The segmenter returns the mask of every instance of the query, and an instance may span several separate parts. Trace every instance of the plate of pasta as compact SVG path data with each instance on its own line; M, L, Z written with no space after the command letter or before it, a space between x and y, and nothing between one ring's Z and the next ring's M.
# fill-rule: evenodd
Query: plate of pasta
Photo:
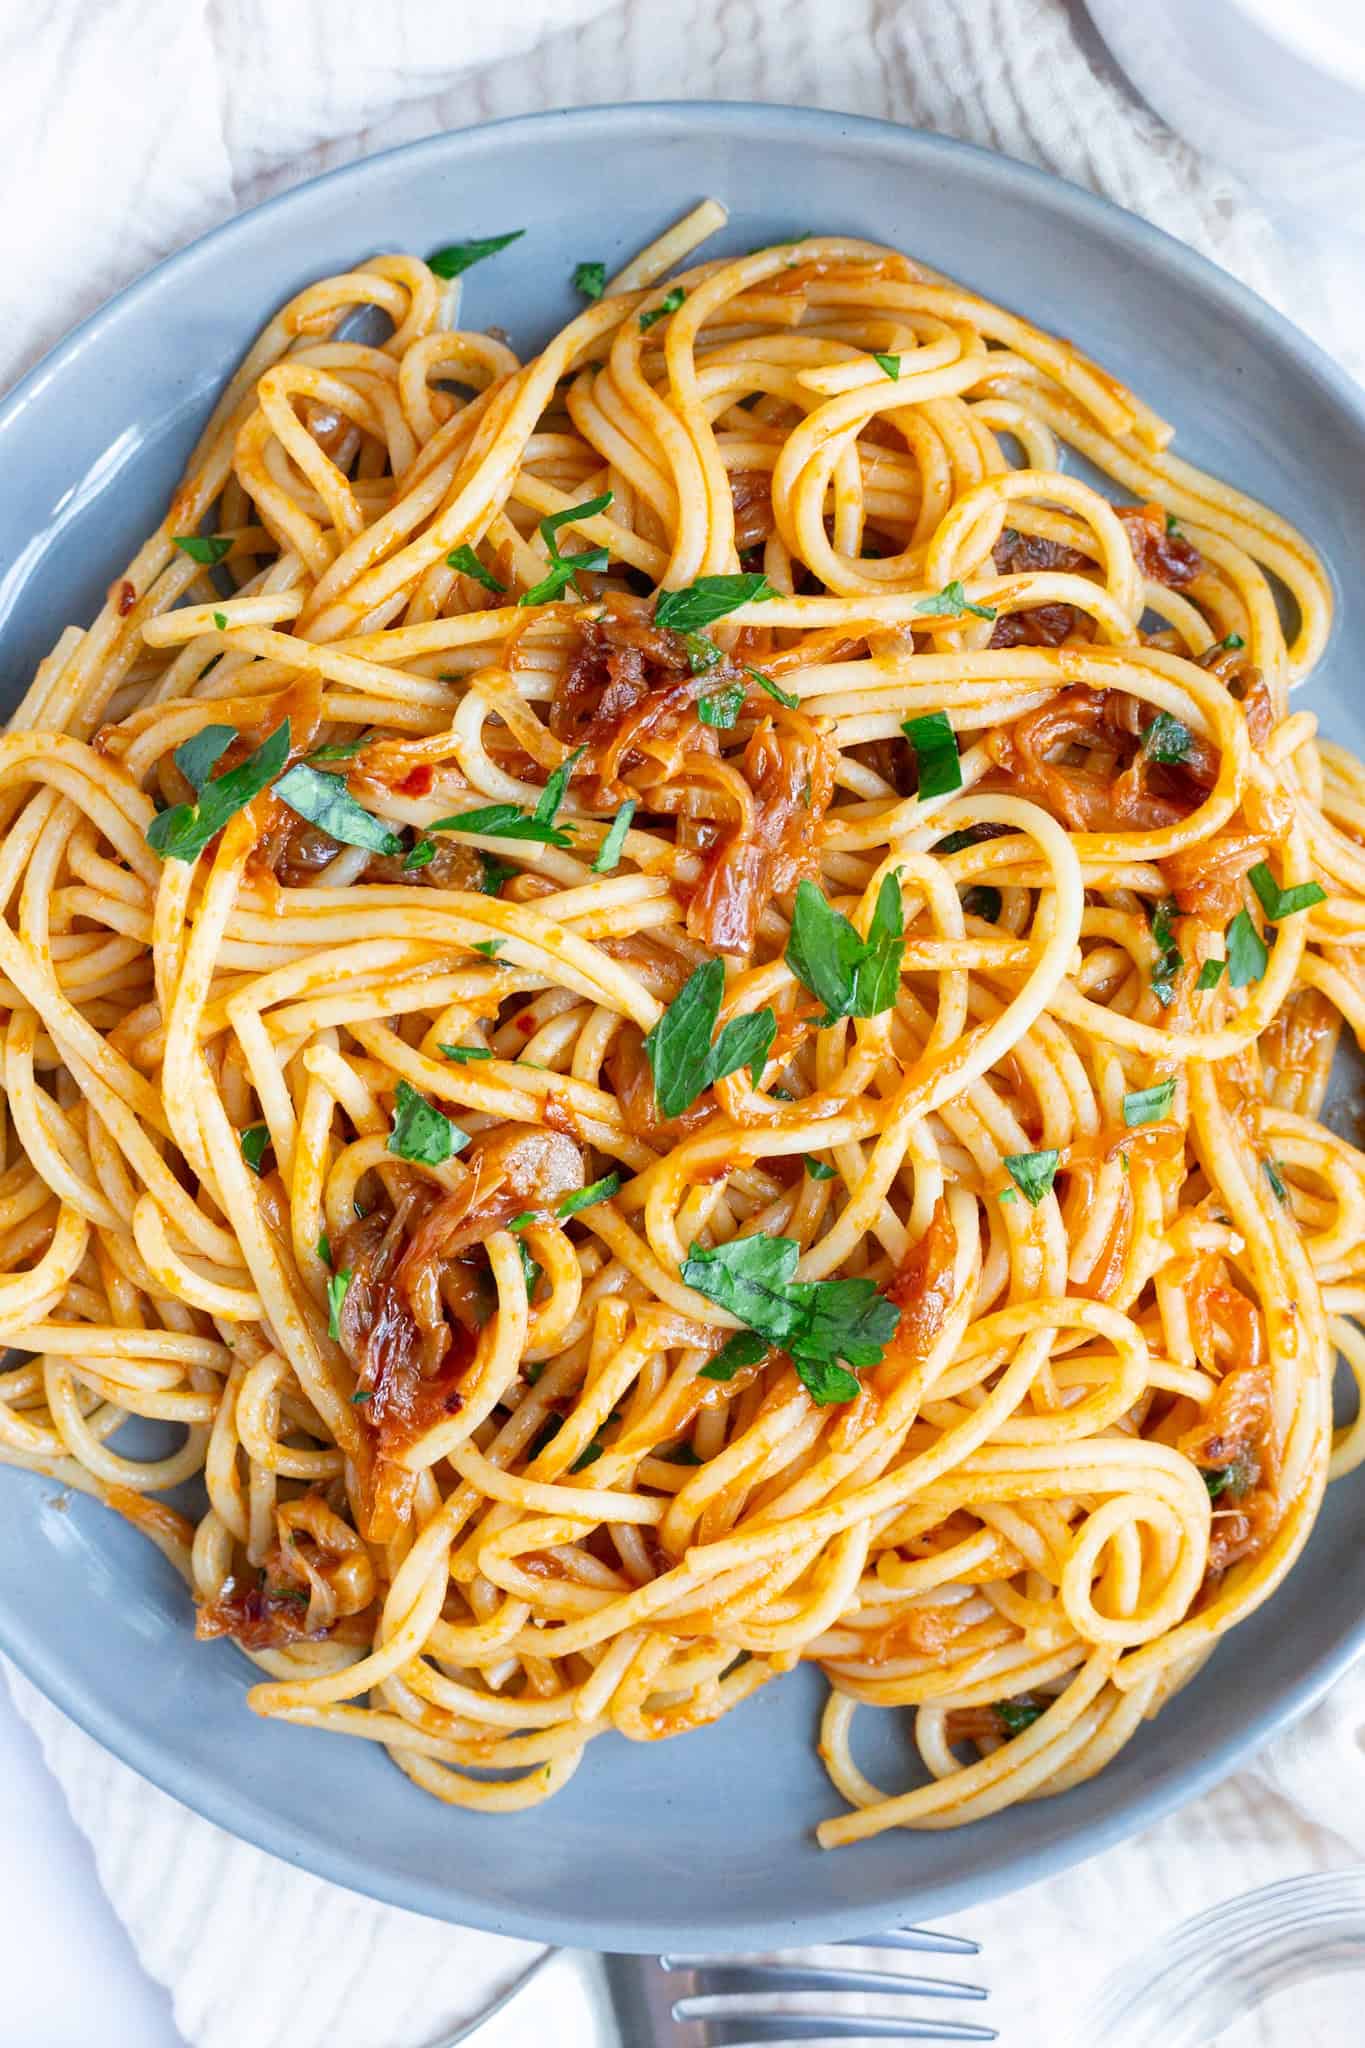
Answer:
M4 1159L0 1163L0 1640L51 1697L139 1770L221 1824L340 1883L446 1918L601 1948L785 1944L945 1910L1077 1860L1209 1783L1318 1695L1362 1645L1365 1173L1349 1064L1365 1020L1365 734L1348 651L1365 630L1355 503L1365 404L1292 326L1180 246L1088 195L943 139L796 109L691 106L586 110L433 139L303 186L173 258L78 331L0 410L8 731L0 742Z

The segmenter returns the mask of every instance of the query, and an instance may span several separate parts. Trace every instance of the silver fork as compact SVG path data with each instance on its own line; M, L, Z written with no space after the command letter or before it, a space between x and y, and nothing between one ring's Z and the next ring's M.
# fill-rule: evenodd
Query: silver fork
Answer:
M602 1957L607 1985L624 2048L782 2048L782 2044L888 2041L953 2043L994 2042L999 2036L989 2027L912 2011L911 2001L982 2001L988 1993L979 1985L849 1964L743 1960L694 1954L610 1955ZM901 1929L835 1946L965 1957L979 1954L978 1944L956 1936L919 1929ZM559 1951L548 1950L486 2012L428 2048L459 2048L510 2002ZM867 2012L836 2011L828 2001L853 1995L876 2001ZM773 2011L770 2000L777 1996L798 2002L799 2009Z

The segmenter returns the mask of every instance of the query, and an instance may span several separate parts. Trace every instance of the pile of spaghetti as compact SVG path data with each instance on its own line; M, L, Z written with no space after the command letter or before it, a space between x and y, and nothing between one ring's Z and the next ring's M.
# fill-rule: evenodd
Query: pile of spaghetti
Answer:
M271 322L223 396L171 506L89 628L65 633L0 743L4 1169L0 1182L0 1335L24 1356L0 1375L0 1456L100 1497L184 1569L202 1638L231 1637L259 1664L258 1713L378 1741L415 1782L452 1803L507 1812L555 1794L601 1731L649 1741L711 1722L805 1658L832 1682L821 1751L849 1810L820 1839L957 1824L1091 1776L1291 1570L1331 1476L1365 1455L1362 1425L1331 1432L1335 1360L1364 1371L1365 1159L1321 1118L1337 1036L1365 1031L1365 771L1289 706L1331 623L1324 570L1284 520L1169 454L1170 428L1077 350L890 249L832 236L700 261L709 204L614 278L581 263L582 312L533 361L454 323L458 274L514 237L371 261L305 291ZM913 1710L925 1782L880 1789L852 1759L857 1706ZM365 308L387 316L388 340L347 338ZM195 1480L197 1520L160 1497Z

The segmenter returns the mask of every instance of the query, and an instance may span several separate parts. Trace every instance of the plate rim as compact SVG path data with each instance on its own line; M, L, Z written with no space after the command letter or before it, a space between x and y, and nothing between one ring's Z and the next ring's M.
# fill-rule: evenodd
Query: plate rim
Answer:
M1054 220L1115 232L1155 253L1164 265L1292 357L1365 432L1365 393L1320 345L1238 278L1138 214L1059 176L982 146L888 120L821 108L736 100L645 100L531 112L449 130L389 148L291 185L168 254L85 316L0 397L0 441L13 422L117 320L173 278L311 204L396 169L468 150L482 140L530 141L550 127L592 135L619 128L666 132L670 123L694 132L853 139L861 154L890 155L903 163L942 158L1040 199ZM351 1891L435 1919L511 1936L602 1949L652 1951L665 1944L662 1933L566 1906L552 1914L489 1903L448 1878L405 1877L374 1868L361 1851L332 1850L298 1825L247 1804L230 1776L208 1781L198 1767L119 1718L74 1665L0 1602L0 1648L45 1697L111 1755L203 1819L283 1861ZM1054 1841L1015 1850L974 1875L908 1883L901 1905L803 1908L773 1920L727 1913L727 1942L732 1949L788 1946L872 1933L913 1911L917 1919L935 1919L1065 1871L1149 1826L1227 1777L1268 1740L1308 1712L1365 1649L1364 1601L1357 1622L1306 1667L1273 1703L1166 1780Z

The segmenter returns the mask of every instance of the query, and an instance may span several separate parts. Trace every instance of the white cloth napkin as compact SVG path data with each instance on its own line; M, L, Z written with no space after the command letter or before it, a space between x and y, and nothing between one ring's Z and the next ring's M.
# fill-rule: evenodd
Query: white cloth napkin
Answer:
M0 73L8 88L0 139L0 189L20 198L0 212L0 388L76 320L153 261L244 206L332 165L434 131L546 106L645 98L718 96L823 105L934 128L1028 159L1146 214L1303 319L1361 375L1360 296L1316 290L1302 238L1282 237L1238 183L1164 128L1112 71L1080 8L1051 0L520 0L515 10L464 0L49 0L0 20ZM104 1754L7 1666L5 1675L96 1854L101 1878L149 1973L172 1989L178 2025L195 2048L422 2048L508 1983L537 1951L372 1904L270 1859L198 1819ZM1365 1665L1325 1705L1238 1777L1145 1834L1065 1876L953 1921L984 1946L982 1971L1007 2048L1059 2039L1066 2015L1099 1975L1189 1914L1256 1884L1365 1857ZM487 2031L487 2048L554 2041L556 2048L607 2048L614 2034L590 1974L556 1962Z

